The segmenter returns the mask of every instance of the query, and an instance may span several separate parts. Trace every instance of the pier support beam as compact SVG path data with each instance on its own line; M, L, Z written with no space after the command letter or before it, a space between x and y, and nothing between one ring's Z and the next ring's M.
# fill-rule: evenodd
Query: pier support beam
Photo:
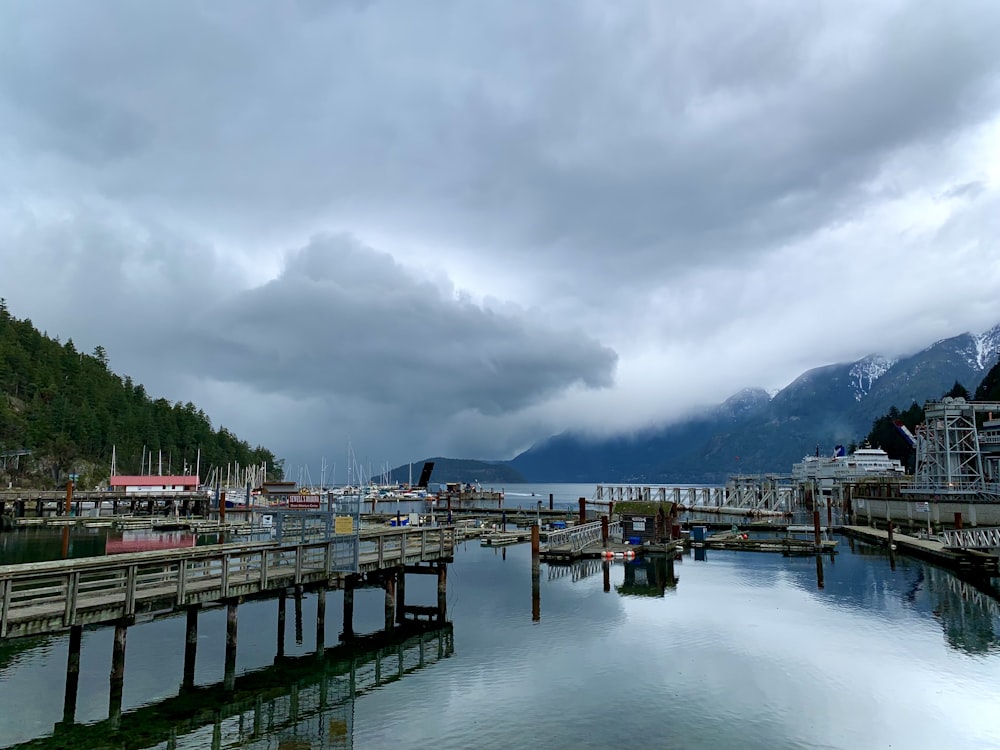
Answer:
M277 639L277 657L283 657L285 652L286 622L286 609L287 591L284 587L278 590Z
M80 658L82 638L82 626L76 625L71 627L68 650L63 715L63 723L68 724L74 723L75 719L80 669Z
M354 603L355 597L356 577L352 575L348 575L345 579L344 583L343 606L343 618L342 639L349 639L354 636L353 625Z
M224 689L231 692L234 688L236 663L238 620L238 600L232 600L227 603L227 623L224 680Z
M326 590L323 586L316 591L317 599L316 630L316 653L318 657L322 657L325 649L325 634L326 602Z
M303 629L302 598L303 590L301 585L295 585L293 590L294 594L295 638L297 645L301 646L304 640Z
M186 627L183 678L182 684L184 689L190 689L194 686L197 651L199 606L187 607L186 616Z
M447 568L446 564L439 564L437 571L438 575L437 586L437 617L440 622L446 621L446 607L447 599L446 595L447 589Z
M395 624L396 608L396 572L386 573L383 583L385 594L384 627L387 632L393 630Z
M405 604L406 598L405 591L406 587L405 568L401 567L397 570L396 577L397 586L396 597L396 623L402 625L405 620Z
M120 727L124 679L127 627L127 623L118 620L115 625L111 670L110 675L109 716L111 727L116 730Z

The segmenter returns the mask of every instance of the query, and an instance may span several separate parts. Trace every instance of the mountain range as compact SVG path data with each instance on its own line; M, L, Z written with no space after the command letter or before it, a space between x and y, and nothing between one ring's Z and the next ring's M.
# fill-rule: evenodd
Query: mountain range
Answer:
M981 334L968 333L938 341L917 353L896 359L874 354L853 362L829 365L809 370L772 396L762 388L744 388L707 412L686 420L632 435L599 439L569 432L542 441L506 463L531 482L685 482L722 483L731 474L788 473L793 463L818 449L823 455L831 453L834 445L861 442L870 430L873 421L894 406L901 409L943 396L957 381L972 392L1000 357L1000 324Z

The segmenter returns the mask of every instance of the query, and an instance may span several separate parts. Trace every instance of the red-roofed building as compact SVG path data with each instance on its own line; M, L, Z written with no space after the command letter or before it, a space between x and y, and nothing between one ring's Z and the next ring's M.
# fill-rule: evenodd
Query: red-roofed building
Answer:
M147 476L133 475L120 475L111 477L110 483L112 490L130 493L141 492L194 492L198 490L199 480L198 476L163 476L151 475Z

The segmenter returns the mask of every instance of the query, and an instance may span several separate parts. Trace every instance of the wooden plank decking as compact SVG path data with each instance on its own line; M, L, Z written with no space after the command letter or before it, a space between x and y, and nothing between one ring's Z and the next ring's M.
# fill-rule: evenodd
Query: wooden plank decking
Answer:
M337 572L337 542L324 540L299 544L251 543L194 547L16 565L0 566L0 639L63 631L75 625L94 625L202 604L267 595L291 585L340 586L345 574ZM455 547L454 527L418 527L364 532L360 535L359 573L366 574L389 568L421 563L450 561Z

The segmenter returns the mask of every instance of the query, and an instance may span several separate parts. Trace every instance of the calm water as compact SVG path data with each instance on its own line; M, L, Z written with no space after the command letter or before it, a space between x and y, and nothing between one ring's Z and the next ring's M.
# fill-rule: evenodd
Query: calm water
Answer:
M448 576L449 628L382 648L331 649L322 665L314 656L315 596L306 595L296 618L291 597L284 660L276 655L276 604L272 601L241 605L236 700L222 691L225 611L208 610L201 615L196 689L182 692L184 617L139 624L129 630L121 738L113 738L107 725L112 630L84 632L76 729L62 728L66 636L0 645L0 748L31 742L31 747L229 747L301 750L308 748L612 748L1000 748L1000 610L996 602L934 567L899 558L894 571L880 551L841 540L839 555L823 557L820 589L816 559L715 551L676 560L538 567L536 600L528 545L496 550L471 541L458 551ZM355 630L373 634L383 623L383 593L376 589L359 591L355 607ZM432 604L435 597L432 577L407 576L407 603ZM341 623L341 595L328 593L326 643L335 646ZM55 544L35 537L30 546Z

